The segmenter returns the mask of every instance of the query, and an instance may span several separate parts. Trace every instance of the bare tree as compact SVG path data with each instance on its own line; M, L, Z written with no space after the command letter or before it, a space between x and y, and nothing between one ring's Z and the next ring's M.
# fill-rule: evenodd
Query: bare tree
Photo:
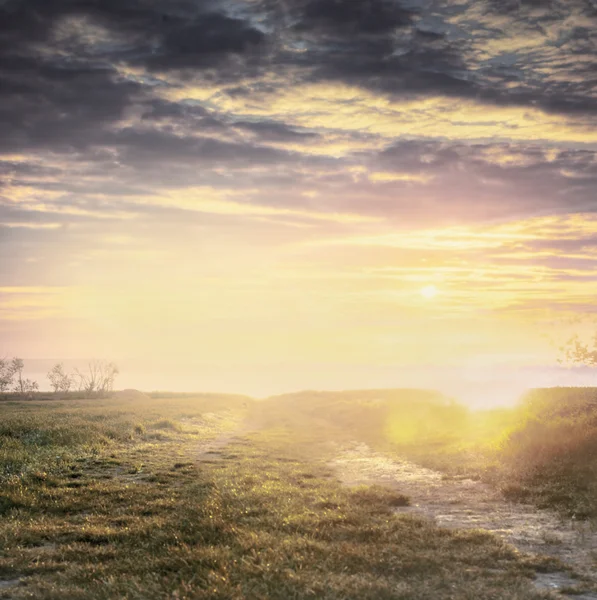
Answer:
M11 362L11 367L16 380L13 391L22 395L30 394L38 389L38 384L34 381L23 377L24 365L24 360L16 357Z
M47 376L55 393L61 392L62 393L67 393L70 389L73 383L73 377L65 372L64 367L62 363L58 363L48 372Z
M12 361L7 358L2 358L0 361L0 393L4 393L9 390L13 383L15 373L13 369L13 365Z
M80 371L78 370L80 369L75 368L71 377L72 377L73 385L76 385L76 388L78 392L80 392L84 391L84 377Z
M111 362L103 364L103 368L100 372L99 387L99 392L111 392L113 391L115 379L119 372L118 366Z
M97 370L97 361L93 361L88 364L87 371L82 371L75 367L75 374L78 379L80 391L84 391L90 394L96 391L98 375Z
M94 360L89 363L85 372L75 368L75 375L79 381L79 389L89 394L97 393L101 394L111 392L113 389L115 378L119 373L119 369L115 364L111 362Z

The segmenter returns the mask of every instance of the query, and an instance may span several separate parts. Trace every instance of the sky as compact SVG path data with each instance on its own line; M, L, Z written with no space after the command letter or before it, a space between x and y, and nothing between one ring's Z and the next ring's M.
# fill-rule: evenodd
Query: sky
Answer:
M0 0L0 354L30 359L120 360L123 384L144 389L214 389L264 394L307 388L434 386L459 378L478 387L536 385L555 372L558 339L593 328L597 282L597 0Z

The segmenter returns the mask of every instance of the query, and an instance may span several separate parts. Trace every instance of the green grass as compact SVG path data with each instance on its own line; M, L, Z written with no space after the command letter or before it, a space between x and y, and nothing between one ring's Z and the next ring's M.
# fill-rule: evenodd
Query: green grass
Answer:
M528 600L546 597L532 589L530 580L541 564L523 559L513 548L487 533L476 531L459 532L440 529L422 519L394 513L409 500L397 491L375 486L350 489L341 486L328 466L336 445L346 439L345 431L281 407L274 411L266 404L251 405L251 419L260 421L264 428L234 441L197 465L198 447L222 430L230 430L245 413L244 401L215 397L175 398L171 397L127 404L111 401L72 404L50 403L3 407L1 447L12 440L19 444L14 472L5 475L1 492L3 512L0 522L0 580L23 579L20 586L0 591L0 598L71 599L281 599L479 599Z

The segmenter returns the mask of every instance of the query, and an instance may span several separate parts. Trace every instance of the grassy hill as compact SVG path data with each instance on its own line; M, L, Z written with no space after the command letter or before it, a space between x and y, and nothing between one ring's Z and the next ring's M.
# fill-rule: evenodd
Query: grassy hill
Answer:
M317 420L327 423L348 438L364 441L376 448L409 458L422 464L451 474L481 478L500 487L509 498L536 502L539 506L556 508L580 518L597 517L597 388L540 388L528 392L516 407L481 411L472 411L437 392L407 389L334 392L302 392L274 397L265 401L272 411L291 419Z

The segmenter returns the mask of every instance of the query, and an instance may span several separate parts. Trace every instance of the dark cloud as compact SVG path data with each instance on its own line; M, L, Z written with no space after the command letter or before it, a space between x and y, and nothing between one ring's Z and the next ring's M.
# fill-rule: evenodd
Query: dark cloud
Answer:
M560 3L556 0L487 0L487 7L489 11L498 14L506 14L522 16L528 16L531 11L535 18L542 16L548 18L556 11ZM591 0L566 0L569 6L575 6L581 8L594 9Z
M83 68L91 68L89 61L111 66L125 63L162 71L186 69L201 70L227 67L226 76L231 69L226 59L235 56L248 65L248 55L264 43L265 35L246 20L227 15L221 3L202 0L168 0L151 2L147 0L14 0L0 6L0 47L3 57L0 67L10 70L20 70L23 57L29 57L40 67L53 57L60 62L77 63L88 61ZM103 33L99 40L97 27ZM236 64L237 70L242 71L241 65Z
M283 149L284 144L316 144L339 132L285 123L280 115L267 115L267 95L303 82L340 82L397 98L422 99L439 95L499 106L534 107L575 118L580 129L597 110L595 50L594 6L584 1L502 3L486 0L479 4L435 2L419 3L394 0L288 0L284 2L227 0L10 0L0 5L0 153L57 153L81 169L74 176L38 162L0 163L0 181L14 185L68 194L126 196L188 185L248 186L273 192L260 202L305 204L300 192L315 184L327 193L311 203L380 214L388 210L387 192L410 186L410 197L419 198L422 212L442 198L454 208L454 216L464 215L474 196L476 214L494 216L516 209L522 213L594 209L594 190L597 183L594 154L563 150L551 161L533 144L516 148L448 142L400 141L377 155L364 153L341 159L303 155ZM412 181L354 182L348 168L358 164L430 180L413 192ZM217 90L205 102L165 100L163 92L189 85ZM526 157L521 163L494 160L489 151L505 152L513 149ZM228 99L244 98L247 111L242 117L225 111ZM520 43L510 50L509 39L527 35L536 41L529 49ZM298 189L282 199L275 186ZM389 212L406 210L399 197ZM503 135L517 123L502 123Z
M399 2L348 3L331 0L316 0L297 4L303 10L295 15L296 24L282 35L299 51L280 56L279 60L304 68L310 79L340 81L396 96L446 95L475 100L500 106L521 106L536 107L551 113L591 115L597 111L595 56L597 49L597 20L591 2L493 2L448 4L443 2L432 2L424 9L402 8ZM510 50L512 36L530 39L528 48ZM595 25L566 25L568 17L571 24L580 18ZM492 41L491 55L483 45ZM554 39L554 29L558 29L558 39Z
M166 21L164 34L160 36L159 42L154 51L147 58L141 58L141 62L154 69L206 68L215 66L230 55L237 55L246 58L248 54L257 49L265 43L266 37L264 33L249 24L244 20L216 13L200 14L195 20L190 22L183 20L176 25L170 25L170 21Z
M496 104L538 107L553 113L589 115L597 111L595 60L587 60L595 50L597 28L576 25L560 33L560 38L528 53L509 53L506 58L481 56L478 44L488 39L507 41L511 32L507 22L495 20L493 14L512 16L512 26L523 27L519 14L526 14L528 31L541 32L575 11L589 21L596 17L591 2L503 3L486 0L486 17L480 21L468 16L469 5L463 3L451 7L442 2L432 2L425 10L393 0L288 0L282 4L189 0L154 1L142 0L11 0L0 5L0 122L4 134L0 145L5 151L36 147L80 147L97 136L97 131L118 122L129 107L154 102L145 113L145 120L171 118L192 120L205 131L223 124L216 114L200 114L200 109L151 100L157 89L148 79L123 76L120 65L133 65L159 72L192 72L195 83L239 82L226 93L248 96L262 95L276 90L288 69L292 69L294 81L338 81L397 96L445 95ZM293 130L251 125L278 140ZM94 25L104 29L104 38L91 30ZM460 24L457 36L447 18ZM279 83L273 84L267 73L276 73ZM84 19L76 28L68 18Z
M317 32L330 35L339 35L346 36L390 33L399 28L410 26L413 20L413 12L402 8L399 3L392 0L363 0L356 2L352 0L309 0L299 6L299 19L295 27L298 32Z
M251 132L255 134L264 140L282 142L292 142L312 140L320 138L320 135L311 131L304 131L294 127L290 127L283 122L269 121L257 121L253 122L243 121L236 121L233 123L234 127Z
M416 95L459 95L465 97L473 97L478 93L473 84L461 76L462 65L457 55L441 49L412 47L399 54L394 54L395 50L390 40L365 41L359 42L347 42L343 45L337 45L326 52L314 52L300 58L300 64L306 66L311 65L312 70L310 80L342 82L367 88L377 92L406 97Z
M209 137L175 135L170 133L152 130L142 131L132 128L127 128L106 136L104 141L120 151L120 160L126 164L149 164L153 162L175 162L196 165L227 165L234 168L243 165L282 163L293 159L292 153L263 146L224 141Z
M7 152L42 147L58 150L88 145L102 128L121 118L126 108L132 105L142 89L139 84L122 78L111 67L83 67L60 65L35 65L32 60L22 61L20 71L0 73L0 126L3 132L0 142L0 150Z
M223 78L232 76L233 71L243 73L248 57L265 39L265 35L245 20L225 14L224 7L218 2L176 0L165 2L150 2L146 0L11 0L0 5L0 152L15 152L42 149L66 152L92 147L105 142L106 135L131 111L143 106L146 120L170 117L194 123L193 128L204 132L224 127L221 122L198 107L181 106L156 100L152 82L123 74L120 67L126 63L164 71L191 68L196 71L211 70L211 77L221 68ZM240 61L233 70L225 61L235 55ZM103 28L100 34L93 27Z
M416 23L422 11L403 6L397 0L374 0L359 2L347 0L312 0L308 2L293 2L296 24L285 32L291 46L302 49L300 53L282 53L278 60L303 68L308 79L319 81L338 81L367 88L378 92L404 96L440 93L449 95L458 94L469 96L477 94L475 88L463 75L466 69L462 57L462 41L450 42L443 33L420 29Z

